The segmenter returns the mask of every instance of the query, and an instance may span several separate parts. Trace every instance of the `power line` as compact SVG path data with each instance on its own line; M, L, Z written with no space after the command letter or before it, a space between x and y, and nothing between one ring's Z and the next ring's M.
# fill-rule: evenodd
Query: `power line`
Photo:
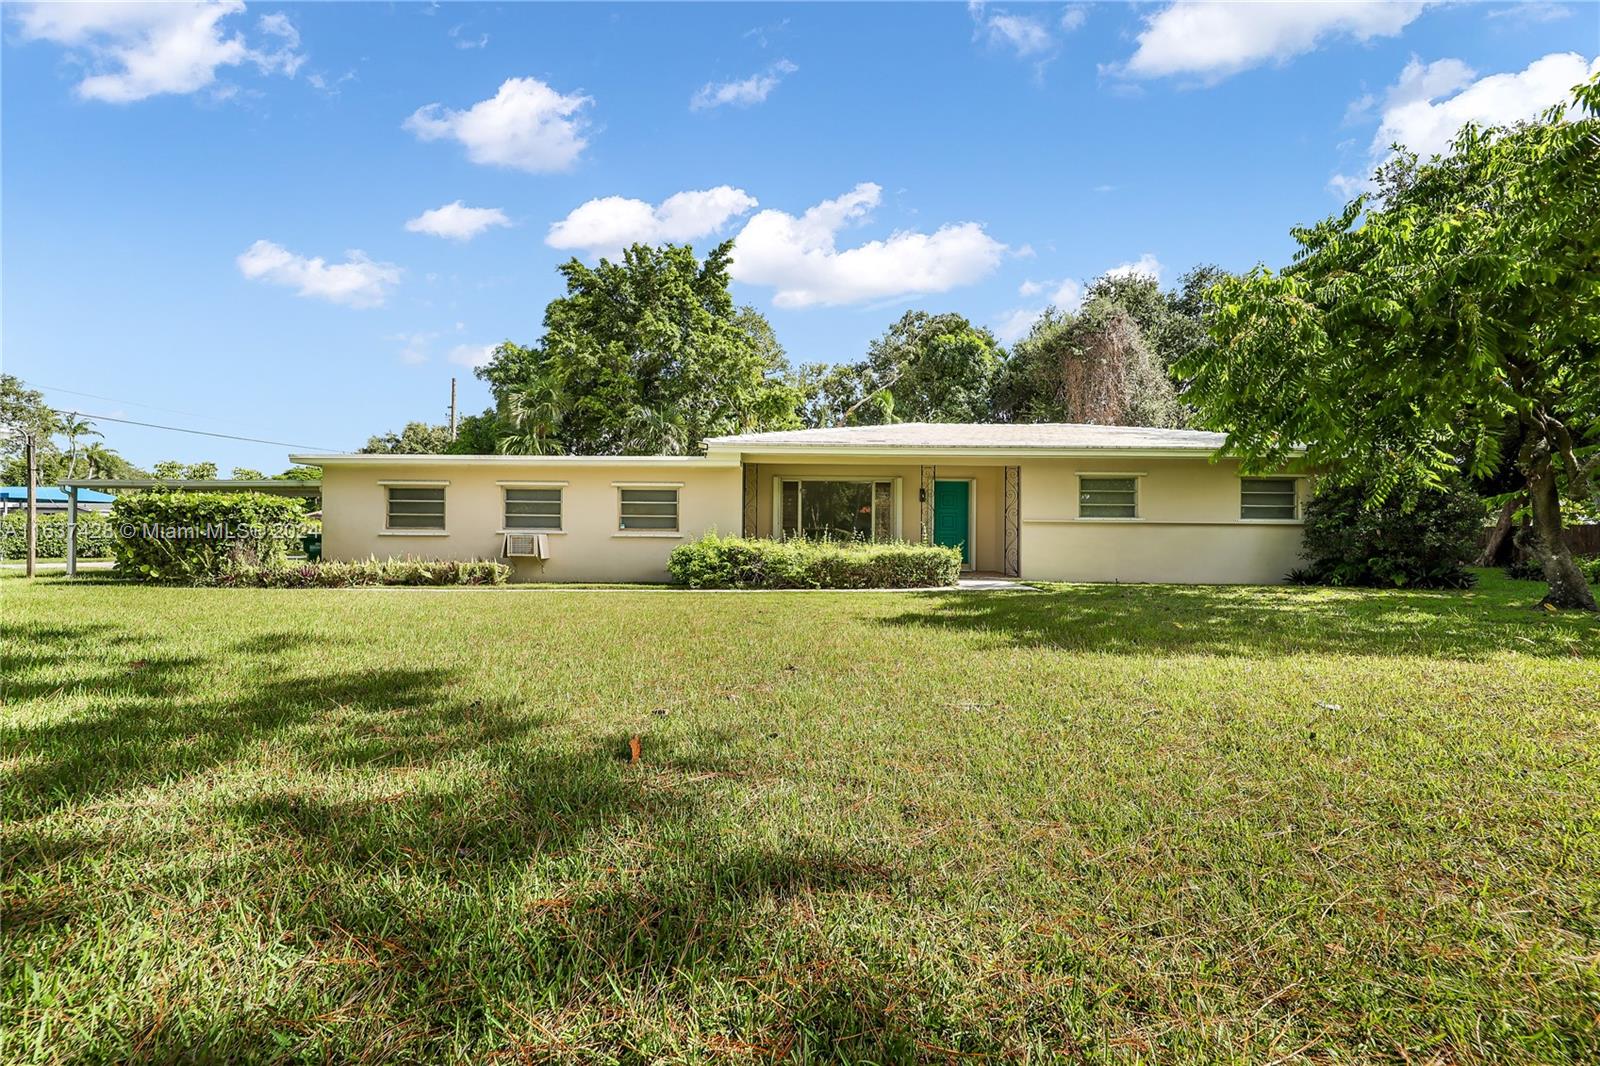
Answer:
M157 406L146 403L84 392L35 382L31 384L40 389L123 404L190 417L209 418L214 417L191 412Z
M69 414L97 421L101 420L217 438L315 451L334 451L334 449L317 446L271 440L172 426L56 408L48 408L58 414Z

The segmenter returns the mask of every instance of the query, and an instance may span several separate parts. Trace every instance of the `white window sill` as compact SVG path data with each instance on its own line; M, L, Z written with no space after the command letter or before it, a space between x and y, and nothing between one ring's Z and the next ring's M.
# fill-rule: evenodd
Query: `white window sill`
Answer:
M665 531L640 530L636 531L620 531L612 534L612 538L622 538L626 539L641 538L676 539L683 539L683 534L678 531Z
M496 531L497 535L514 534L566 535L567 531L559 529L504 528Z
M1081 522L1106 523L1135 523L1144 521L1144 519L1137 517L1088 517L1080 516L1074 520Z
M440 537L449 536L448 530L385 530L380 532L379 536L407 536Z
M1303 525L1305 520L1299 519L1242 519L1237 520L1237 524L1244 525Z

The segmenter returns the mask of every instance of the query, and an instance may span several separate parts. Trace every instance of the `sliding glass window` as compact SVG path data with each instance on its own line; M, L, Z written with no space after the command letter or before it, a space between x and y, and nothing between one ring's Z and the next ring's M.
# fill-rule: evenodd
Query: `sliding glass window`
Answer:
M811 539L882 541L893 539L893 482L886 481L784 479L780 486L780 531L783 538L800 537Z

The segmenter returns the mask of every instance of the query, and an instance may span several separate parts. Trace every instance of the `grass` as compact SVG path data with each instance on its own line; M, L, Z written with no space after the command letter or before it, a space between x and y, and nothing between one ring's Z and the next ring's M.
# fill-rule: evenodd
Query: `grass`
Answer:
M1034 593L774 594L464 590L192 590L127 586L107 577L4 579L2 1061L473 1061L1036 1060L1110 1062L1595 1062L1600 1049L1600 621L1531 610L1540 588L1488 573L1474 594L1070 585ZM637 734L643 758L620 758Z

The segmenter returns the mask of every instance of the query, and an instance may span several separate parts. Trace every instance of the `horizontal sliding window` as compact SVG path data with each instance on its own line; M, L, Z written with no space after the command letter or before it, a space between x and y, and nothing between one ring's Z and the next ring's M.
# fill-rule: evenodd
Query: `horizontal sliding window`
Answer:
M679 527L679 490L675 488L620 488L620 529L644 531L677 531Z
M562 518L562 490L558 488L509 488L505 490L504 523L505 529L560 530Z
M1132 477L1080 477L1079 518L1137 518L1137 479Z
M893 510L893 482L886 481L823 480L791 479L782 481L780 491L780 527L783 538L878 541L892 540Z
M1248 478L1241 480L1241 518L1248 520L1291 520L1298 517L1296 483L1293 478Z
M445 526L445 489L441 487L412 487L392 486L387 489L387 528L399 530L410 529L443 530Z

